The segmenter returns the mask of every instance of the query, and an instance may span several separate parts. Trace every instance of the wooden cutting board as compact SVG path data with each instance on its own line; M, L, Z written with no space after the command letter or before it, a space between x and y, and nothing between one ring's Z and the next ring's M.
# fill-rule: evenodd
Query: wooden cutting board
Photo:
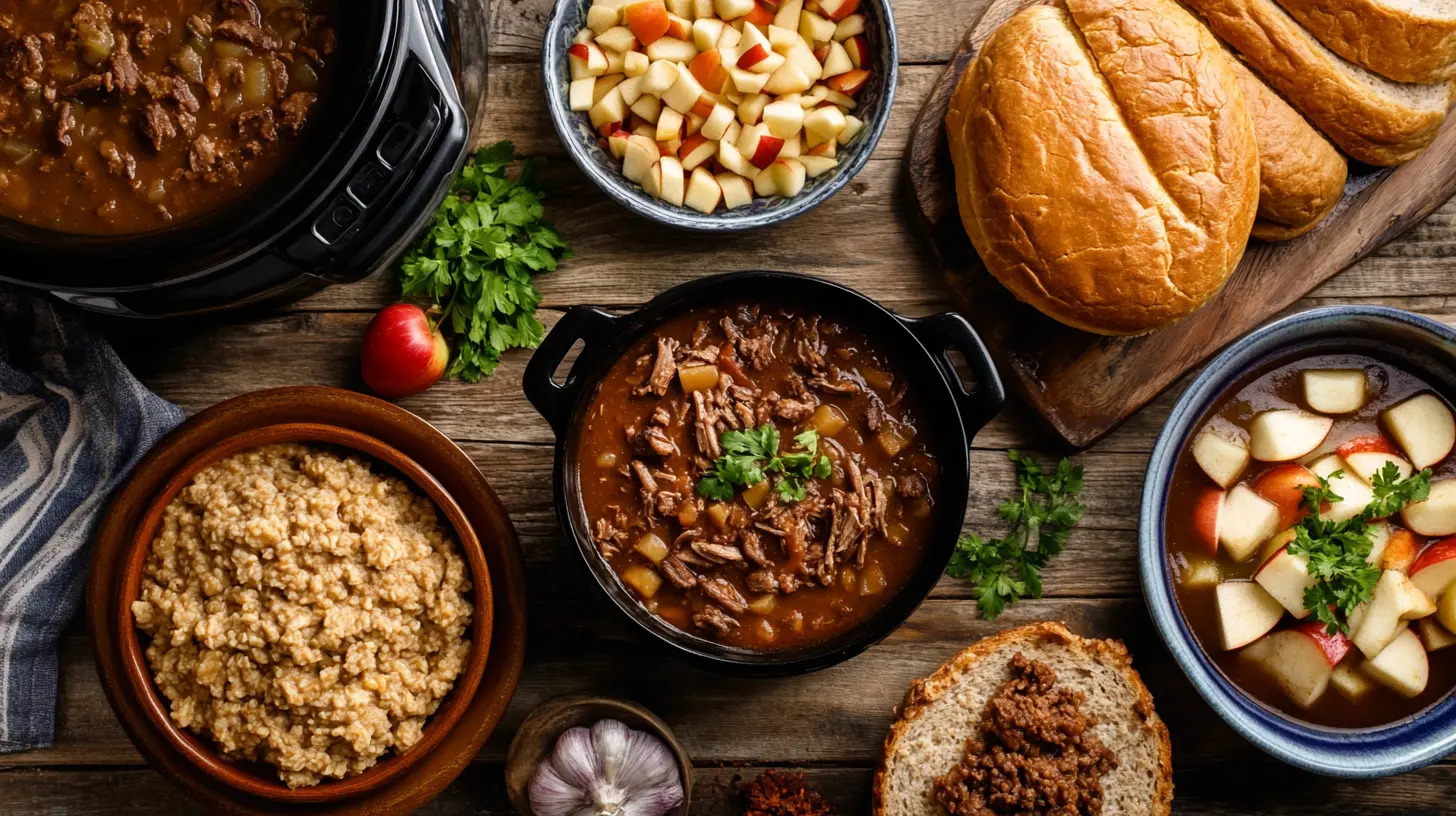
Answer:
M1078 448L1092 444L1195 366L1331 277L1403 233L1456 193L1456 128L1449 119L1433 145L1415 161L1393 170L1352 165L1344 201L1315 231L1283 245L1254 241L1223 291L1196 313L1176 324L1138 338L1107 338L1065 327L1015 299L984 268L961 225L954 190L954 173L943 122L957 81L986 39L1011 16L1039 0L994 0L950 60L914 125L906 157L906 173L912 193L912 206L945 267L947 280L959 305L995 355L1002 374L1066 441Z

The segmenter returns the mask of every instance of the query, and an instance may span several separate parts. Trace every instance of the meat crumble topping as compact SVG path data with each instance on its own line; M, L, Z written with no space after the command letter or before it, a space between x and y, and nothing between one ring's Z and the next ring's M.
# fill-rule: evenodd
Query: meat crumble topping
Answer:
M1095 816L1103 810L1102 777L1117 766L1117 756L1092 732L1097 720L1080 711L1086 695L1057 685L1057 676L1049 666L1016 653L1010 665L1012 675L987 702L980 725L980 734L967 740L964 760L935 781L935 799L953 816Z

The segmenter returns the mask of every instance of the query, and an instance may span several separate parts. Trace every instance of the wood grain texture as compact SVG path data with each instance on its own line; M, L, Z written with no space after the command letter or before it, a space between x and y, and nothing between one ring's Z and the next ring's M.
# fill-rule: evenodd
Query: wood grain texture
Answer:
M1344 200L1320 226L1304 237L1281 244L1253 243L1221 292L1191 316L1136 339L1102 337L1066 327L1018 301L987 272L962 228L954 193L954 169L946 144L944 120L957 81L986 39L1012 14L1041 0L994 0L948 63L914 126L906 156L906 172L921 225L945 265L947 282L963 310L997 353L1002 374L1070 445L1090 445L1217 350L1301 298L1313 288L1397 237L1456 194L1456 126L1445 127L1430 148L1413 162L1394 170L1353 173Z

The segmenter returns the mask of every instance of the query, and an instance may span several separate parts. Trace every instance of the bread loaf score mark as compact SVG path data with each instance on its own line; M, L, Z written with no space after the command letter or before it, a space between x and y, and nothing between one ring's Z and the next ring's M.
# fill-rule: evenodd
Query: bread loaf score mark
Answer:
M989 39L956 90L947 123L963 220L988 269L1017 296L1064 323L1093 332L1116 335L1141 334L1188 314L1217 292L1243 253L1258 199L1258 169L1253 127L1226 60L1215 41L1186 12L1165 0L1071 0L1070 10L1038 5L1018 13Z

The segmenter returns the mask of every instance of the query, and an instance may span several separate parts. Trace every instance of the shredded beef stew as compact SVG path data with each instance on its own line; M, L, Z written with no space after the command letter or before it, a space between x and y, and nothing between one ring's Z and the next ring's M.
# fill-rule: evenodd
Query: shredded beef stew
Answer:
M289 155L329 80L335 53L338 0L14 0L0 4L0 215L49 229L86 234L125 234L151 231L223 207L276 172Z
M857 331L804 310L743 305L695 311L667 323L623 356L605 377L581 432L578 455L582 499L599 552L651 611L678 628L727 645L760 650L791 649L827 640L868 619L903 587L921 560L930 528L939 467L926 442L928 433L916 397L895 374L894 362Z

